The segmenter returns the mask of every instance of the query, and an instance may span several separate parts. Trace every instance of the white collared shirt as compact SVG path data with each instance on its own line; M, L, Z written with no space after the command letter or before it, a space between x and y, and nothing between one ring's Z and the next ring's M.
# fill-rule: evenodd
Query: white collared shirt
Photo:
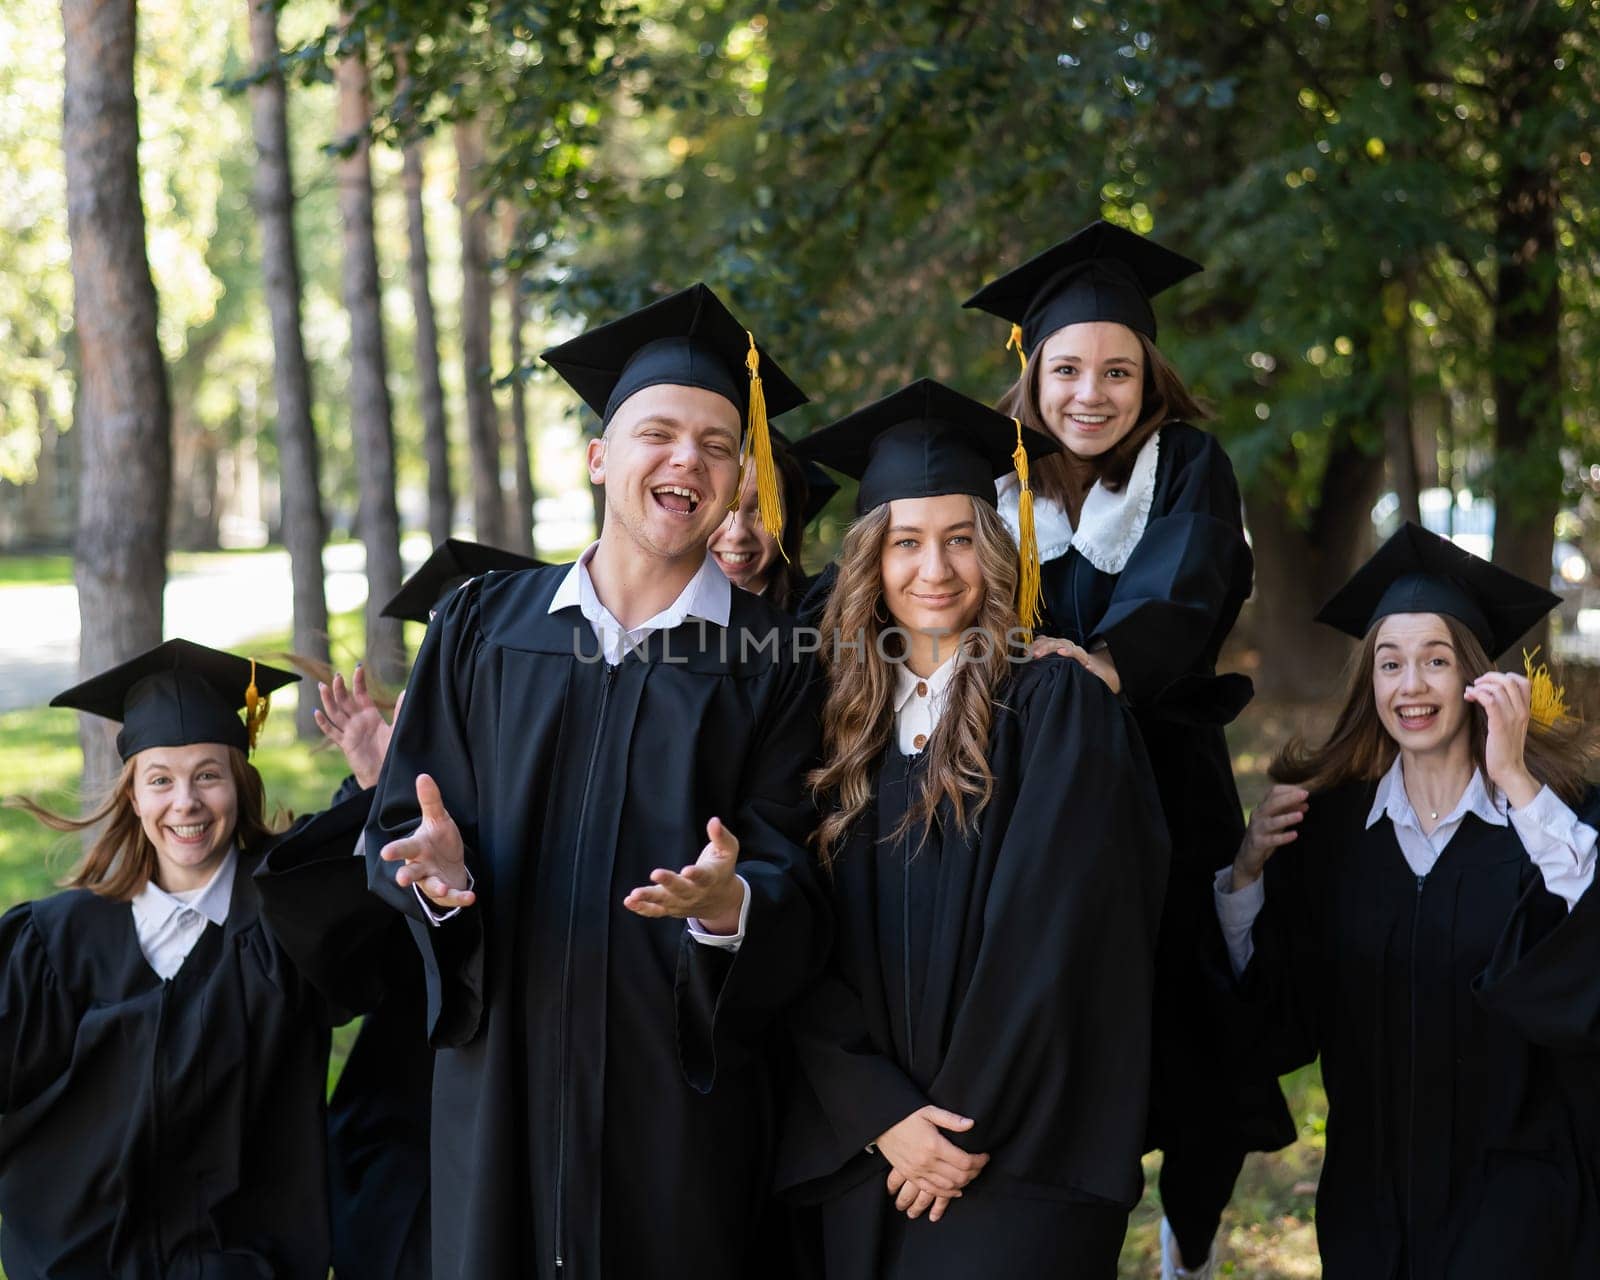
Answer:
M212 877L199 889L170 893L162 889L152 880L130 901L139 946L151 968L164 980L172 979L199 940L208 924L223 925L227 919L237 862L237 852L230 847Z
M1454 807L1431 833L1425 833L1404 786L1403 759L1399 756L1379 783L1365 825L1369 829L1385 816L1393 823L1398 843L1410 869L1418 877L1427 876L1469 813L1492 826L1511 827L1543 878L1548 891L1564 900L1569 912L1592 884L1595 875L1597 831L1585 823L1546 785L1527 806L1516 810L1502 796L1491 796L1478 769ZM1231 867L1223 867L1216 876L1213 895L1235 975L1242 973L1254 951L1251 928L1265 901L1265 877L1236 892L1231 892Z
M731 585L709 552L679 596L665 609L631 629L624 627L599 599L588 568L599 544L597 540L585 549L558 586L547 612L551 614L576 606L591 627L607 665L618 666L628 654L656 632L673 629L693 617L726 628L731 615ZM748 883L740 876L743 897L737 931L729 936L704 933L697 918L687 920L688 934L697 942L735 952L743 942L751 895ZM438 925L457 915L459 907L440 913L418 886L413 888L431 923ZM469 872L469 889L474 886Z
M903 661L897 666L894 705L896 738L900 752L906 755L919 755L931 738L945 707L950 682L955 672L958 654L953 654L938 669L926 678L918 677Z
M654 632L675 628L692 617L725 627L729 623L732 586L709 552L683 591L667 608L631 629L625 628L598 598L588 568L599 544L595 542L586 548L561 582L547 611L553 614L576 605L593 629L606 664L617 665Z

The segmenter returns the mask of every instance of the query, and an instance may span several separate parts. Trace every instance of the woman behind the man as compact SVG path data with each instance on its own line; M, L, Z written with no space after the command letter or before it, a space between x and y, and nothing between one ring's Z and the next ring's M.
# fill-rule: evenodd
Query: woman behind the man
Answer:
M1024 457L1017 424L935 383L921 381L805 441L806 453L860 479L857 520L848 532L822 629L829 687L824 715L825 762L813 780L830 807L819 831L820 855L831 871L839 926L833 965L797 1020L800 1069L779 1182L820 1207L829 1278L1015 1276L1113 1276L1129 1207L1139 1197L1153 953L1167 853L1158 803L1131 720L1102 682L1062 659L1012 663L1019 637L1017 549L994 509L994 479ZM1052 450L1049 438L1027 432L1028 455Z
M1600 1274L1600 899L1593 887L1599 800L1583 778L1594 734L1562 714L1549 678L1501 674L1490 662L1556 604L1555 597L1412 525L1404 526L1324 609L1318 619L1362 640L1339 719L1321 747L1290 746L1272 766L1278 783L1255 812L1232 868L1218 873L1215 899L1240 997L1233 1037L1281 1073L1320 1056L1329 1102L1326 1161L1318 1191L1317 1236L1327 1280L1489 1280L1490 1276L1564 1280Z

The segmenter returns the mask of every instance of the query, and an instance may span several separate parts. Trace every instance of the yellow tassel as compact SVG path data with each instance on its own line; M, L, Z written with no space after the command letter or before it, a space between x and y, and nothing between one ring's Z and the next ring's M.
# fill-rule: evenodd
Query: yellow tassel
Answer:
M783 518L782 495L772 450L764 393L759 370L759 354L752 334L747 331L749 346L745 359L750 376L748 422L745 445L741 453L740 484L737 494L742 494L746 459L753 459L756 475L759 514L764 527L778 544L780 553L787 563L788 558L782 544Z
M1017 444L1012 458L1019 482L1018 539L1020 570L1018 589L1018 615L1026 637L1030 642L1040 620L1041 574L1035 531L1033 501L1029 475L1029 460L1023 440L1023 427L1019 419L1014 419L1017 432Z
M1539 651L1539 645L1531 652L1523 650L1525 673L1531 684L1531 700L1530 715L1533 720L1548 728L1568 718L1569 714L1566 704L1564 687L1555 685L1547 664L1541 663L1535 668L1534 659Z
M1020 372L1025 374L1027 367L1027 359L1024 347L1023 332L1021 324L1012 323L1010 335L1006 345L1006 350L1015 349L1019 360Z
M245 722L247 733L248 751L253 751L257 744L260 731L266 720L270 710L270 695L264 697L259 693L256 682L256 661L251 659L251 678L245 694Z

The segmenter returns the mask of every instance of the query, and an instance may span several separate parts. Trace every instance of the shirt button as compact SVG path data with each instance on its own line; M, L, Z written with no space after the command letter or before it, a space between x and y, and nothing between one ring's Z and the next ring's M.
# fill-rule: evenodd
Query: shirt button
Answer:
M913 745L915 749L920 750L925 747L927 739L925 734L917 734L913 740Z
M928 693L927 683L919 681L916 687L916 692L918 696L926 697Z

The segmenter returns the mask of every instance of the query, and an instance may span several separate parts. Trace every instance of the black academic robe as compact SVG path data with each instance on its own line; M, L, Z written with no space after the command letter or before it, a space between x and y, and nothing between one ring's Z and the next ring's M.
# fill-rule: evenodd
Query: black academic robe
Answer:
M1325 1162L1317 1196L1318 1238L1326 1280L1489 1280L1492 1276L1561 1280L1600 1276L1600 893L1591 887L1572 912L1548 890L1513 829L1467 817L1425 878L1410 871L1387 819L1365 828L1375 788L1358 783L1313 797L1299 837L1266 865L1265 906L1253 926L1254 955L1238 983L1234 1039L1280 1073L1320 1057L1328 1101ZM1600 822L1600 797L1591 791L1578 813L1589 824Z
M261 919L249 858L241 854L225 925L209 925L174 977L163 982L141 954L130 905L75 889L11 909L0 921L0 1260L9 1279L104 1277L138 1280L325 1280L330 1260L323 1115L331 1023L340 1015L302 978Z
M426 1039L426 997L422 966L404 920L368 891L365 860L355 854L374 794L351 780L335 796L332 806L275 843L254 874L265 917L301 972L336 1004L365 1016L328 1104L328 1154L334 1273L343 1280L422 1280L430 1274L429 1203L429 1140L433 1052Z
M891 745L879 766L872 805L832 865L838 941L826 976L793 1014L801 1078L793 1092L780 1165L780 1186L822 1206L830 1278L1057 1275L1068 1260L1079 1259L1078 1275L1113 1274L1128 1210L1140 1196L1155 943L1167 867L1166 837L1145 758L1130 716L1099 680L1063 658L1027 663L997 695L988 756L995 790L974 831L956 827L946 801L936 831L888 840L920 785L923 759L908 760ZM883 1186L889 1164L865 1147L884 1131L929 1102L974 1119L972 1131L950 1137L964 1149L990 1153L991 1161L938 1225L898 1215Z
M1075 547L1041 565L1042 634L1109 649L1148 752L1172 841L1171 871L1159 946L1150 1147L1166 1147L1183 1141L1236 1143L1242 1148L1274 1149L1294 1140L1294 1129L1275 1081L1252 1082L1242 1088L1225 1070L1196 957L1210 925L1212 874L1234 858L1245 829L1223 728L1252 696L1248 677L1216 674L1218 655L1252 587L1253 559L1243 535L1240 495L1228 456L1213 436L1185 423L1161 427L1151 505L1143 534L1120 573L1101 572Z
M775 1124L762 1051L772 1018L813 976L828 938L826 909L804 841L815 819L802 782L817 753L817 698L811 662L794 658L792 622L754 595L732 591L728 628L694 621L656 635L614 668L601 661L593 632L576 607L548 612L567 565L478 579L456 593L430 627L409 683L365 838L373 889L409 915L427 970L429 1036L436 1049L433 1120L434 1274L439 1277L716 1278L762 1273L754 1227L764 1212ZM715 815L741 840L739 871L751 888L746 938L736 955L693 942L681 920L638 918L621 901L657 867L694 862ZM416 829L415 776L432 774L464 840L477 903L436 928L378 855L385 843Z

